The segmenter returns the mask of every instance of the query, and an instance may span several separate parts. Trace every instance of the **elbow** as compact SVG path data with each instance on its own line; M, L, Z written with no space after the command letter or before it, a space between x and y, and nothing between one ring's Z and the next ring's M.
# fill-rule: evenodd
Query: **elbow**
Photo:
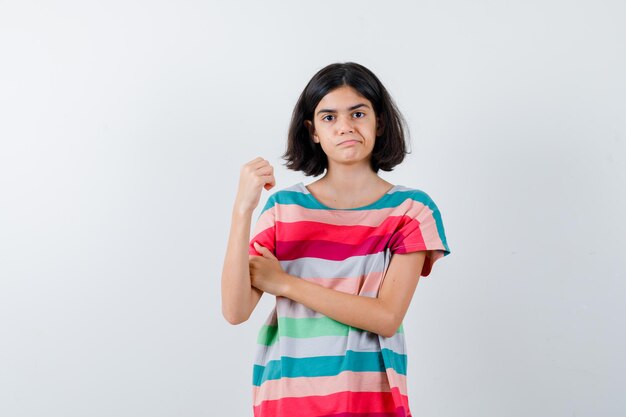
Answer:
M247 315L231 311L227 310L229 309L222 308L222 314L225 319L229 324L234 325L238 325L248 320L249 316L250 315Z
M379 335L386 338L389 338L395 335L398 329L397 327L391 328L392 327L388 327L381 330L381 332L379 332Z
M391 314L389 318L385 322L378 334L383 337L388 338L394 336L398 331L402 321L402 319L397 317L395 314Z
M246 321L248 319L246 318L228 314L223 314L224 317L229 324L234 325L238 325Z

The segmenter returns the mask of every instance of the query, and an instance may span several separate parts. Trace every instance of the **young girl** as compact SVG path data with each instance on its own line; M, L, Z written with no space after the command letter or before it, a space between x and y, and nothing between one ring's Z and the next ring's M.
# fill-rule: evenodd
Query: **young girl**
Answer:
M273 168L265 159L257 158L242 166L222 276L222 307L225 318L234 325L247 320L264 292L276 296L276 306L259 332L257 355L253 371L253 408L255 417L375 417L410 416L406 385L407 354L402 323L420 276L428 276L434 262L449 253L439 209L424 191L391 184L377 175L379 170L390 171L405 158L406 150L403 119L385 88L370 70L356 63L331 64L318 72L305 87L294 109L288 136L286 166L310 176L325 175L311 184L300 183L271 194L260 215L250 241L251 215L259 202L261 190L275 187Z

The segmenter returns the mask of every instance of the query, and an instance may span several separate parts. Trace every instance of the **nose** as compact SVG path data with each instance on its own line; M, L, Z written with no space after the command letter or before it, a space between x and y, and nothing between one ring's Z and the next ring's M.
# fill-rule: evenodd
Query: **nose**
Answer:
M342 135L346 133L353 133L354 131L353 125L351 117L340 117L339 116L337 125L338 133Z

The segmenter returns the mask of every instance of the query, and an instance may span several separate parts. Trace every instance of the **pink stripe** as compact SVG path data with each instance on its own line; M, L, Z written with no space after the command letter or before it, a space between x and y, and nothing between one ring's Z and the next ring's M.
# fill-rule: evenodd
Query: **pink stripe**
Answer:
M399 393L406 396L406 377L397 373L389 368L386 374L375 372L343 372L335 376L323 377L311 377L283 378L279 380L268 380L259 387L253 387L253 401L255 406L259 405L262 401L275 400L285 397L297 397L322 396L344 391L350 391L357 392L362 391L373 392L377 391L390 392L390 385L397 388Z
M443 244L438 234L436 222L429 208L409 198L398 207L386 209L362 211L360 215L355 216L359 211L341 212L341 218L337 217L332 210L313 210L294 205L277 205L269 209L260 217L255 229L255 234L251 241L256 241L275 253L274 242L280 242L281 249L276 255L282 260L289 260L307 256L335 260L342 260L348 257L381 252L386 244L394 250L399 249L398 254L418 250L443 249ZM281 221L274 230L275 212L280 209ZM358 222L346 227L345 216ZM392 242L386 242L393 233L396 239ZM428 236L431 241L423 242L423 236ZM250 245L250 254L258 254ZM280 227L280 223L289 223L287 227ZM359 220L363 223L365 218L367 225L359 224ZM277 237L272 235L275 229L278 233ZM379 235L371 235L375 230ZM357 243L359 247L350 246ZM365 235L369 240L364 242ZM324 221L328 224L318 224Z
M305 257L309 257L320 258L328 260L344 260L352 256L363 256L368 254L372 254L384 251L387 246L388 238L383 238L378 236L367 239L358 245L354 245L334 242L322 241L302 241L280 242L277 246L276 255L279 260L292 260Z
M429 216L420 220L420 229L423 236L429 237L429 241L426 242L428 248L439 248L444 249L444 246L438 231L436 221L433 216Z
M274 226L275 220L275 212L276 208L272 207L261 214L256 223L254 231L257 233L261 231Z
M253 245L254 241L258 243L262 246L268 249L275 254L276 252L274 234L273 228L269 228L262 231L252 238L249 244L249 254L252 255L260 256L260 253L257 252Z
M281 222L277 222L277 240L281 241L318 240L340 242L348 244L354 244L362 241L367 237L386 234L394 230L397 226L399 219L398 217L393 217L384 221L380 225L376 227L356 225L350 226L343 226L328 224L323 224L318 222L304 221L289 223L285 227L281 227Z
M408 245L413 245L424 244L424 240L420 228L420 224L417 220L406 218L404 218L405 222L398 232L393 234L393 238L389 242L389 246L394 253L400 247Z
M394 411L369 413L371 412L361 413L341 413L324 416L325 417L412 417L407 412L404 407L399 407Z
M386 371L388 379L389 385L398 389L400 394L407 397L407 382L406 375L399 374L395 370L391 368L387 368Z
M391 216L383 220L377 227L357 225L347 226L332 225L308 221L303 221L291 223L277 222L277 235L276 240L283 242L305 240L320 240L353 244L361 242L368 237L383 236L391 234L404 226L413 220L409 217L402 215L398 216Z
M400 216L405 215L414 218L424 218L432 214L432 210L421 203L411 199L407 199L402 203L395 207L379 209L347 211L342 211L310 209L298 205L286 204L288 205L276 204L275 208L279 213L279 218L284 222L289 222L310 221L334 225L349 226L359 225L364 226L378 226L387 218L391 216Z
M264 401L254 407L254 416L259 417L264 416L273 417L315 417L332 415L338 412L357 413L370 413L393 412L403 404L395 404L400 394L392 388L392 392L359 392L345 391L324 396L292 397L285 397L275 400Z

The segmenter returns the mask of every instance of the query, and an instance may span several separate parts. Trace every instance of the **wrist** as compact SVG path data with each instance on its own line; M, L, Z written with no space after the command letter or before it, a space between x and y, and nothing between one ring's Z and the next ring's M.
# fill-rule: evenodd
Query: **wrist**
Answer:
M246 217L247 218L251 218L252 214L253 214L254 208L250 208L242 207L235 205L233 208L232 212L232 216L236 218Z
M280 291L280 296L292 299L294 285L297 284L296 280L298 279L284 271L280 271L283 276L281 280L282 283Z

